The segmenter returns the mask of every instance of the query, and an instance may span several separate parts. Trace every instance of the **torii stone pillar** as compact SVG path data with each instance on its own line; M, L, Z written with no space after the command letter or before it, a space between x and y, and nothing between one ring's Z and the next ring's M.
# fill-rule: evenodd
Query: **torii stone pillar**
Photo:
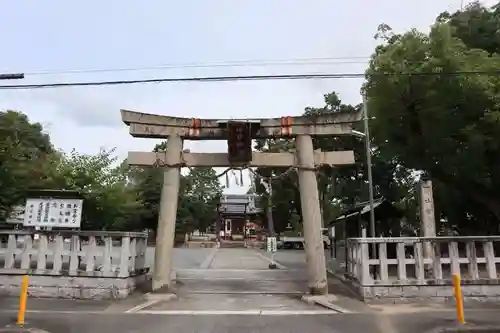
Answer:
M167 291L171 288L172 258L172 254L174 246L175 229L180 179L180 166L171 167L166 166L163 175L163 183L161 192L159 218L156 237L156 244L152 285L152 290L157 291L163 289ZM180 164L183 144L183 139L179 136L171 136L167 138L166 153L166 159L170 165Z
M317 295L321 295L328 294L328 286L326 270L325 256L321 230L322 224L322 219L320 207L318 189L315 169L313 144L311 136L307 135L297 135L296 140L297 155L299 164L298 175L303 222L303 228L305 243L305 248L308 271L308 287L310 294Z

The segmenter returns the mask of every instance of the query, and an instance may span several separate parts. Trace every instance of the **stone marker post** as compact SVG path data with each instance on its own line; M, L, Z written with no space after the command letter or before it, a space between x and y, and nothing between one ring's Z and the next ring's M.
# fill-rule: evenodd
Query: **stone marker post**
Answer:
M420 214L421 230L421 236L426 237L436 237L436 231L434 209L433 193L431 180L422 180L419 187ZM423 243L423 252L424 258L434 259L434 253L433 242L427 242L429 241ZM432 272L432 265L426 265L426 270L428 273Z

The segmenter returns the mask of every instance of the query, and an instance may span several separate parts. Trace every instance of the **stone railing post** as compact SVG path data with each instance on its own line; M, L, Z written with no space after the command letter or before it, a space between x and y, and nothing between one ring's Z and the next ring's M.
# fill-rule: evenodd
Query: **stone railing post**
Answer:
M64 239L62 235L56 235L54 241L54 250L53 262L53 266L51 274L56 275L62 274L61 273L63 265L63 255L65 251L64 248Z
M371 273L370 275L370 270L369 259L370 261L368 242L367 244L366 239L363 239L360 244L360 249L359 253L360 255L358 259L359 261L360 269L358 270L358 274L360 274L360 281L362 285L364 285L369 284L372 280Z
M34 252L32 238L33 235L27 234L23 236L24 240L24 247L22 251L21 258L21 269L24 270L29 270L31 267L31 254Z
M48 247L48 238L46 234L41 234L39 240L37 255L37 271L44 272L45 272L46 268L47 261Z
M147 248L147 239L145 238L138 238L136 242L136 251L135 268L136 270L144 268L146 263L145 261Z
M126 236L121 239L120 260L120 262L118 268L120 277L125 277L129 275L129 265L131 254L131 241L129 236Z
M388 260L387 253L387 243L379 243L379 253L380 267L379 271L380 275L379 277L381 281L389 281L389 276L388 265L387 258Z
M495 256L493 242L491 241L485 241L483 244L483 249L486 263L486 267L489 280L490 279L498 279L497 275L496 264Z
M477 260L476 245L474 241L475 240L473 240L466 243L466 253L468 260L468 269L470 277L473 280L478 280L479 278L478 264Z
M423 250L423 246L421 241L417 240L414 244L414 251L415 269L415 273L417 281L421 284L423 284L425 280L425 268Z
M87 274L91 274L95 271L96 266L97 244L95 236L89 236L87 245L85 258L86 266L86 270Z

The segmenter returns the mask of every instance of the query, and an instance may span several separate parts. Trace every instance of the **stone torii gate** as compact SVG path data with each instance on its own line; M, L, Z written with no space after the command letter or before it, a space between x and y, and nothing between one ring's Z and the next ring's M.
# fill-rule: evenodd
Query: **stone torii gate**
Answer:
M354 151L337 151L329 152L313 151L312 136L334 136L351 134L352 123L361 119L361 113L337 113L329 115L313 117L287 117L267 119L237 120L226 120L173 117L121 110L122 121L130 127L128 132L135 138L160 138L167 139L167 152L128 152L128 165L145 167L160 166L164 167L164 178L161 193L159 219L157 234L152 286L153 291L169 290L171 286L172 256L181 167L297 167L298 173L308 275L308 286L311 294L328 294L328 289L324 253L321 229L322 223L316 176L316 168L322 165L345 165L354 163ZM252 139L278 137L295 137L296 154L287 152L269 153L252 152L251 143ZM228 140L228 153L191 153L183 151L183 140Z

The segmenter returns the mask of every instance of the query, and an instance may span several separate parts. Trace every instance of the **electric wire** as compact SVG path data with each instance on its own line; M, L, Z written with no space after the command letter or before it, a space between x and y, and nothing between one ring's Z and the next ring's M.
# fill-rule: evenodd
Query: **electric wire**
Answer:
M325 73L298 74L262 75L234 76L217 76L195 77L172 77L147 79L125 80L94 81L72 82L62 82L39 84L23 84L13 85L15 84L0 85L0 90L38 89L49 88L77 87L86 86L99 86L122 85L135 84L158 83L191 82L218 82L241 81L278 80L307 80L332 79L365 78L371 76L410 76L414 77L421 76L446 76L479 75L499 75L500 71L461 71L457 72L405 72L397 73L393 72L389 73Z
M116 72L139 71L144 71L170 69L206 68L231 67L256 67L279 66L296 66L319 65L334 65L357 64L367 64L369 57L354 57L327 57L305 58L279 59L252 60L230 61L226 61L202 63L197 62L193 63L184 63L176 64L172 63L153 66L141 66L129 67L107 68L75 69L57 70L41 70L23 73L26 75L32 76L47 75L74 74L101 73Z

